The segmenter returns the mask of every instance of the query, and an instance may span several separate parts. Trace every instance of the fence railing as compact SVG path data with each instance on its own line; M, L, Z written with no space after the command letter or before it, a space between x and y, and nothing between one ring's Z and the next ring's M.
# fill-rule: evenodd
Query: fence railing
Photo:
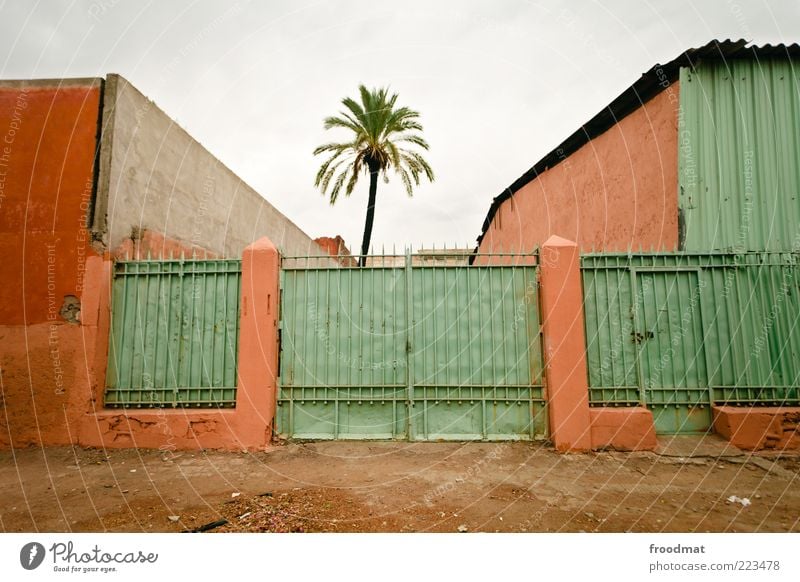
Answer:
M111 326L105 397L107 407L233 407L236 397L241 260L176 260L142 260L116 262L113 272Z
M800 255L792 253L640 253L636 254L594 254L582 256L582 270L590 400L595 405L660 404L682 406L717 404L795 405L800 402Z

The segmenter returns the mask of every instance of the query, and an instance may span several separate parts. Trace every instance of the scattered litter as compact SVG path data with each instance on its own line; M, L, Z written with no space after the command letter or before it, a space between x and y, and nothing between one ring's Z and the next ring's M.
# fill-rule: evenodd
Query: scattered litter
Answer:
M741 498L735 495L733 495L726 499L730 503L739 503L744 507L751 505L751 501L747 498Z
M239 520L242 520L251 515L252 512L249 511L239 516L238 517Z
M235 498L240 496L242 494L239 492L233 492L231 495L232 498Z
M197 528L190 530L184 530L184 533L201 533L215 528L220 527L229 523L226 519L222 519L216 521L205 524Z
M464 478L460 477L457 477L455 480L455 481L461 483L459 482L464 482Z
M468 531L468 527L464 524L460 524L457 529L459 533L464 533Z
M124 495L125 494L129 492L130 491L126 489L121 491Z
M501 515L499 518L500 521L503 521L503 517Z
M130 471L130 473L134 473L138 470L134 469L130 469L129 473Z
M178 515L169 515L168 518L171 522L177 522L180 520L180 516Z
M442 511L439 512L439 516L440 518L444 518L446 517L446 513Z

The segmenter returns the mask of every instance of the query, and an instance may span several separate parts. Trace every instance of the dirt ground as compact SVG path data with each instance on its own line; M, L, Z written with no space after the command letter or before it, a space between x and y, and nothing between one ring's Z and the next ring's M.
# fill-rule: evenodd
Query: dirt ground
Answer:
M29 449L0 452L0 529L7 532L185 531L222 519L228 522L210 531L331 532L625 532L697 531L702 532L800 532L800 455L796 454L751 454L730 447L715 437L678 437L662 444L657 453L604 452L561 456L545 445L529 443L415 443L341 442L284 444L261 453L181 452L63 448ZM750 500L750 505L727 501L733 495Z

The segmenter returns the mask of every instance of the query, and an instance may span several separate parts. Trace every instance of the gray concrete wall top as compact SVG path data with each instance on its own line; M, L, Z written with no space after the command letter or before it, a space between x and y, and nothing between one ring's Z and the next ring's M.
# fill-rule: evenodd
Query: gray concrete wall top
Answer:
M63 79L28 79L10 80L0 79L0 87L5 88L56 88L96 86L100 86L103 82L103 78L65 78Z
M112 250L140 231L148 229L193 246L201 247L224 257L238 257L246 246L257 239L267 235L284 255L325 255L324 251L306 234L230 170L122 76L111 74L105 82L97 194L92 223L93 235L97 242Z

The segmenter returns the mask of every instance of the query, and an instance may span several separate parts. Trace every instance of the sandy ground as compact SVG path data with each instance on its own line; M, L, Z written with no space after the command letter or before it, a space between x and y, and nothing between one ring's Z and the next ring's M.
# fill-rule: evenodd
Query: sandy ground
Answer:
M678 437L662 441L658 453L606 452L561 456L545 445L525 443L415 443L343 442L283 444L263 453L178 452L65 448L28 449L0 452L0 529L7 532L32 531L182 531L223 519L229 522L211 531L243 531L492 532L661 531L800 532L800 454L751 454L732 448L716 437ZM726 500L733 495L750 500L750 506Z

